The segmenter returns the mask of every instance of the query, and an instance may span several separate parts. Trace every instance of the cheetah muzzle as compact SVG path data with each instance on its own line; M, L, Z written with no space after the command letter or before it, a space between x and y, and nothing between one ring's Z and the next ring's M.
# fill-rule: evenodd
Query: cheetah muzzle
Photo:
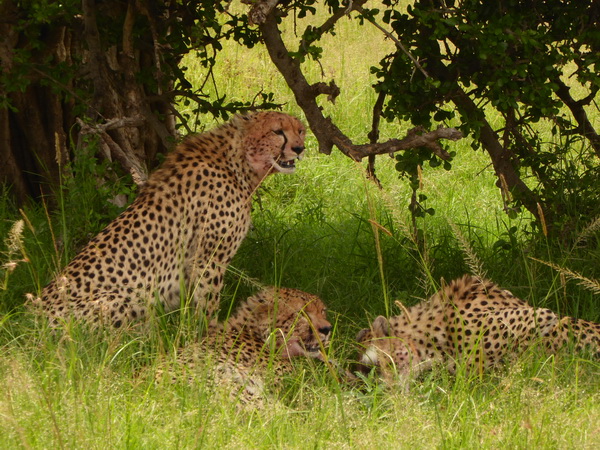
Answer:
M281 149L280 155L272 160L272 164L274 169L278 172L283 173L293 173L296 168L295 164L296 160L301 160L303 157L305 148L302 146L292 146L291 149L294 154L291 158L286 155L287 138L283 135L284 139L284 143Z

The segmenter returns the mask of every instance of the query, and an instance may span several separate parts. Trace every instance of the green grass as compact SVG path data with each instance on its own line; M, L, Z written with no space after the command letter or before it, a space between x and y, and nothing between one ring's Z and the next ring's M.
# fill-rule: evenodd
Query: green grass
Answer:
M31 327L27 336L18 336L4 344L0 374L4 386L0 404L2 444L4 448L110 448L114 447L137 448L210 447L247 448L276 447L297 448L335 446L370 448L436 447L449 448L491 448L506 447L529 448L595 448L599 442L597 420L600 413L597 364L571 357L556 361L536 355L526 355L508 369L479 378L470 378L460 373L454 376L438 371L413 384L409 392L384 390L382 386L371 383L360 389L340 384L323 368L299 363L295 373L287 382L280 401L274 398L265 410L240 409L219 392L208 391L201 385L154 383L152 370L146 372L137 364L153 351L141 339L82 336L75 330L60 337L54 336L41 328ZM3 329L5 337L11 328L20 328L16 325Z
M530 351L504 369L478 377L435 370L412 383L408 392L371 381L350 385L319 364L301 362L265 410L244 409L202 385L155 383L153 373L157 361L194 330L181 329L176 319L150 328L150 333L110 334L88 332L77 325L55 334L29 316L22 307L25 292L36 293L69 258L117 212L106 200L115 192L99 192L87 166L79 168L77 181L64 192L63 208L49 214L43 206L30 205L20 214L5 194L0 197L0 236L6 237L15 221L25 216L23 241L13 253L3 244L1 263L17 261L13 272L1 271L4 286L0 297L0 448L257 448L268 447L433 448L600 448L600 365L578 355L545 356ZM330 156L318 154L315 139L309 136L307 157L292 176L272 176L261 190L253 215L254 226L231 265L223 297L223 309L253 291L251 280L301 289L320 295L328 305L335 330L329 356L345 365L354 358L353 336L378 314L399 313L392 301L399 299L410 305L432 293L441 277L449 280L467 272L475 257L490 278L527 301L586 319L600 321L599 296L564 278L556 271L529 258L533 256L596 280L600 278L598 226L575 249L528 233L529 216L511 220L504 214L502 201L486 155L472 151L467 139L450 145L457 154L451 172L424 167L423 190L436 214L417 221L424 234L424 248L415 245L407 207L411 193L406 180L398 179L393 160L382 156L376 165L383 190L365 179L364 167L335 152ZM365 142L373 102L368 69L391 45L352 22L338 32L347 34L347 45L322 63L326 77L335 77L343 92L335 106L322 104L343 130L357 142ZM249 53L232 45L223 55L215 75L222 92L235 99L251 99L256 88L273 89L287 111L302 115L264 53ZM403 137L407 124L383 124L382 136ZM320 67L310 67L311 82L320 80ZM185 64L201 78L201 68L191 59ZM197 128L212 125L208 117Z

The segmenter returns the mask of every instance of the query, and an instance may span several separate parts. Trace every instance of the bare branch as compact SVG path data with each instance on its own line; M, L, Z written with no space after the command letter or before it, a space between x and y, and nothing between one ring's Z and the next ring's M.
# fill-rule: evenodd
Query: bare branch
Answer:
M426 78L430 78L430 77L423 67L420 64L417 59L413 57L406 47L391 33L381 26L371 18L367 16L365 16L368 21L385 34L388 38L392 40L399 49L408 56L415 66ZM362 13L364 11L361 7L357 7L356 10Z
M376 143L379 139L379 126L385 100L386 92L382 90L379 92L378 97L374 105L373 109L372 126L371 130L368 135L371 144Z
M335 99L339 96L340 92L339 88L332 79L329 84L322 82L315 83L311 87L312 92L315 98L319 95L327 95L328 101L335 104Z
M409 131L406 137L402 139L391 139L384 143L380 143L356 145L351 143L349 145L345 142L336 142L336 145L347 146L345 150L340 149L346 154L356 160L360 160L366 156L393 153L402 150L424 147L429 149L440 158L444 160L449 160L450 156L437 141L441 139L445 139L455 141L463 137L461 132L454 128L440 128L426 133L422 127L416 127Z
M134 181L139 185L144 183L147 179L147 174L143 164L131 151L128 155L113 139L107 132L109 130L130 127L137 127L143 125L145 122L141 116L125 117L110 120L103 124L94 125L90 125L77 118L76 120L81 129L80 135L98 135L101 139L101 145L106 156L116 159L121 165L124 168L131 173Z
M91 125L84 123L81 119L77 119L78 124L81 126L81 134L85 135L88 134L97 134L105 132L112 129L127 127L135 127L143 125L144 121L143 117L139 116L132 117L125 117L113 119L109 120L103 124L99 124Z
M430 149L441 158L448 160L449 156L436 140L442 139L459 140L463 135L456 129L440 128L434 131L425 132L421 129L414 129L403 139L393 139L387 142L356 145L328 118L324 117L321 109L315 100L322 92L331 95L330 89L332 85L321 83L310 86L305 77L298 61L291 57L282 39L275 14L273 10L259 27L271 59L282 75L295 96L296 101L305 113L309 125L319 144L319 151L329 155L334 145L346 155L357 161L367 156L394 152L423 146Z
M560 79L555 79L554 81L557 85L556 94L571 111L578 124L574 131L582 135L588 139L595 152L596 156L600 158L600 137L596 132L588 117L584 107L590 100L591 95L595 96L597 90L593 88L589 96L579 101L574 100L570 92L570 88Z
M372 119L372 125L371 130L368 134L369 142L374 145L379 139L379 126L385 100L386 96L386 92L382 90L379 93L373 108ZM368 158L367 173L367 177L372 180L381 188L382 186L375 173L375 169L376 155L369 155Z

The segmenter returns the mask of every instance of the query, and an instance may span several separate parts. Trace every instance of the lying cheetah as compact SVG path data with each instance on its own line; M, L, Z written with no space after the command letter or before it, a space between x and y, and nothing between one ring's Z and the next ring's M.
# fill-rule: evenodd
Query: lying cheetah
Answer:
M67 317L83 318L93 323L107 324L118 327L147 315L149 305L160 302L166 312L180 308L182 299L190 298L194 307L209 318L215 314L226 268L246 235L250 225L251 199L259 184L271 173L294 173L296 159L300 159L304 152L305 128L298 119L280 112L257 112L234 117L230 122L208 132L187 138L167 157L164 163L149 179L134 202L90 242L51 283L44 288L40 297L32 301L34 307L49 316L53 325Z
M532 307L491 282L467 275L447 285L428 300L407 309L403 314L387 319L382 316L376 318L369 329L362 329L356 337L360 347L359 369L367 370L376 365L387 380L394 372L403 375L416 375L440 362L453 372L457 361L463 360L471 367L481 370L496 366L508 355L533 343L538 343L553 353L572 340L578 350L588 346L600 358L600 324L589 322L568 317L561 318L549 309Z
M166 372L174 381L184 376L184 381L191 381L204 377L212 384L216 384L230 392L232 397L246 403L261 402L264 394L267 370L276 384L283 374L290 372L292 367L290 359L296 357L307 357L321 359L322 352L330 338L332 326L326 319L326 308L319 297L294 289L269 287L263 290L240 305L226 322L210 324L207 337L202 342L184 347L177 356L176 361L159 370L157 378L163 379Z

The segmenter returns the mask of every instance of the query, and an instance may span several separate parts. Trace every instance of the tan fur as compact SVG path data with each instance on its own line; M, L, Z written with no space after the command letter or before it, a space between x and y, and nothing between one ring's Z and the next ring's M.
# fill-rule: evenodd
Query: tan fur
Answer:
M209 329L207 337L200 343L187 346L180 350L175 364L159 370L157 378L163 378L166 370L172 379L176 380L184 376L189 382L208 375L210 382L226 386L233 397L240 398L243 403L258 401L263 397L266 371L272 376L275 383L292 368L290 357L310 357L320 359L322 351L329 341L332 326L326 319L326 309L321 299L317 296L293 289L272 287L263 290L240 305L226 322L212 325Z
M549 309L533 307L489 281L466 275L445 287L426 301L407 309L407 313L387 319L382 316L376 318L369 329L361 330L357 335L360 351L358 360L361 368L378 367L386 379L395 373L403 375L417 375L438 362L453 371L457 361L464 361L470 367L480 371L498 365L509 355L536 342L550 351L556 351L571 341L575 343L575 349L589 347L600 356L600 324L589 322L568 317L561 319Z
M44 288L40 297L32 302L34 307L49 316L53 325L68 317L83 318L92 323L110 324L116 327L147 315L149 306L158 300L167 312L179 308L182 298L190 298L197 310L212 318L217 309L225 271L250 227L251 198L258 186L267 175L275 172L292 173L295 159L303 155L305 128L297 118L278 112L258 112L236 117L221 127L186 139L167 157L164 163L149 179L134 202L90 242L53 281Z

